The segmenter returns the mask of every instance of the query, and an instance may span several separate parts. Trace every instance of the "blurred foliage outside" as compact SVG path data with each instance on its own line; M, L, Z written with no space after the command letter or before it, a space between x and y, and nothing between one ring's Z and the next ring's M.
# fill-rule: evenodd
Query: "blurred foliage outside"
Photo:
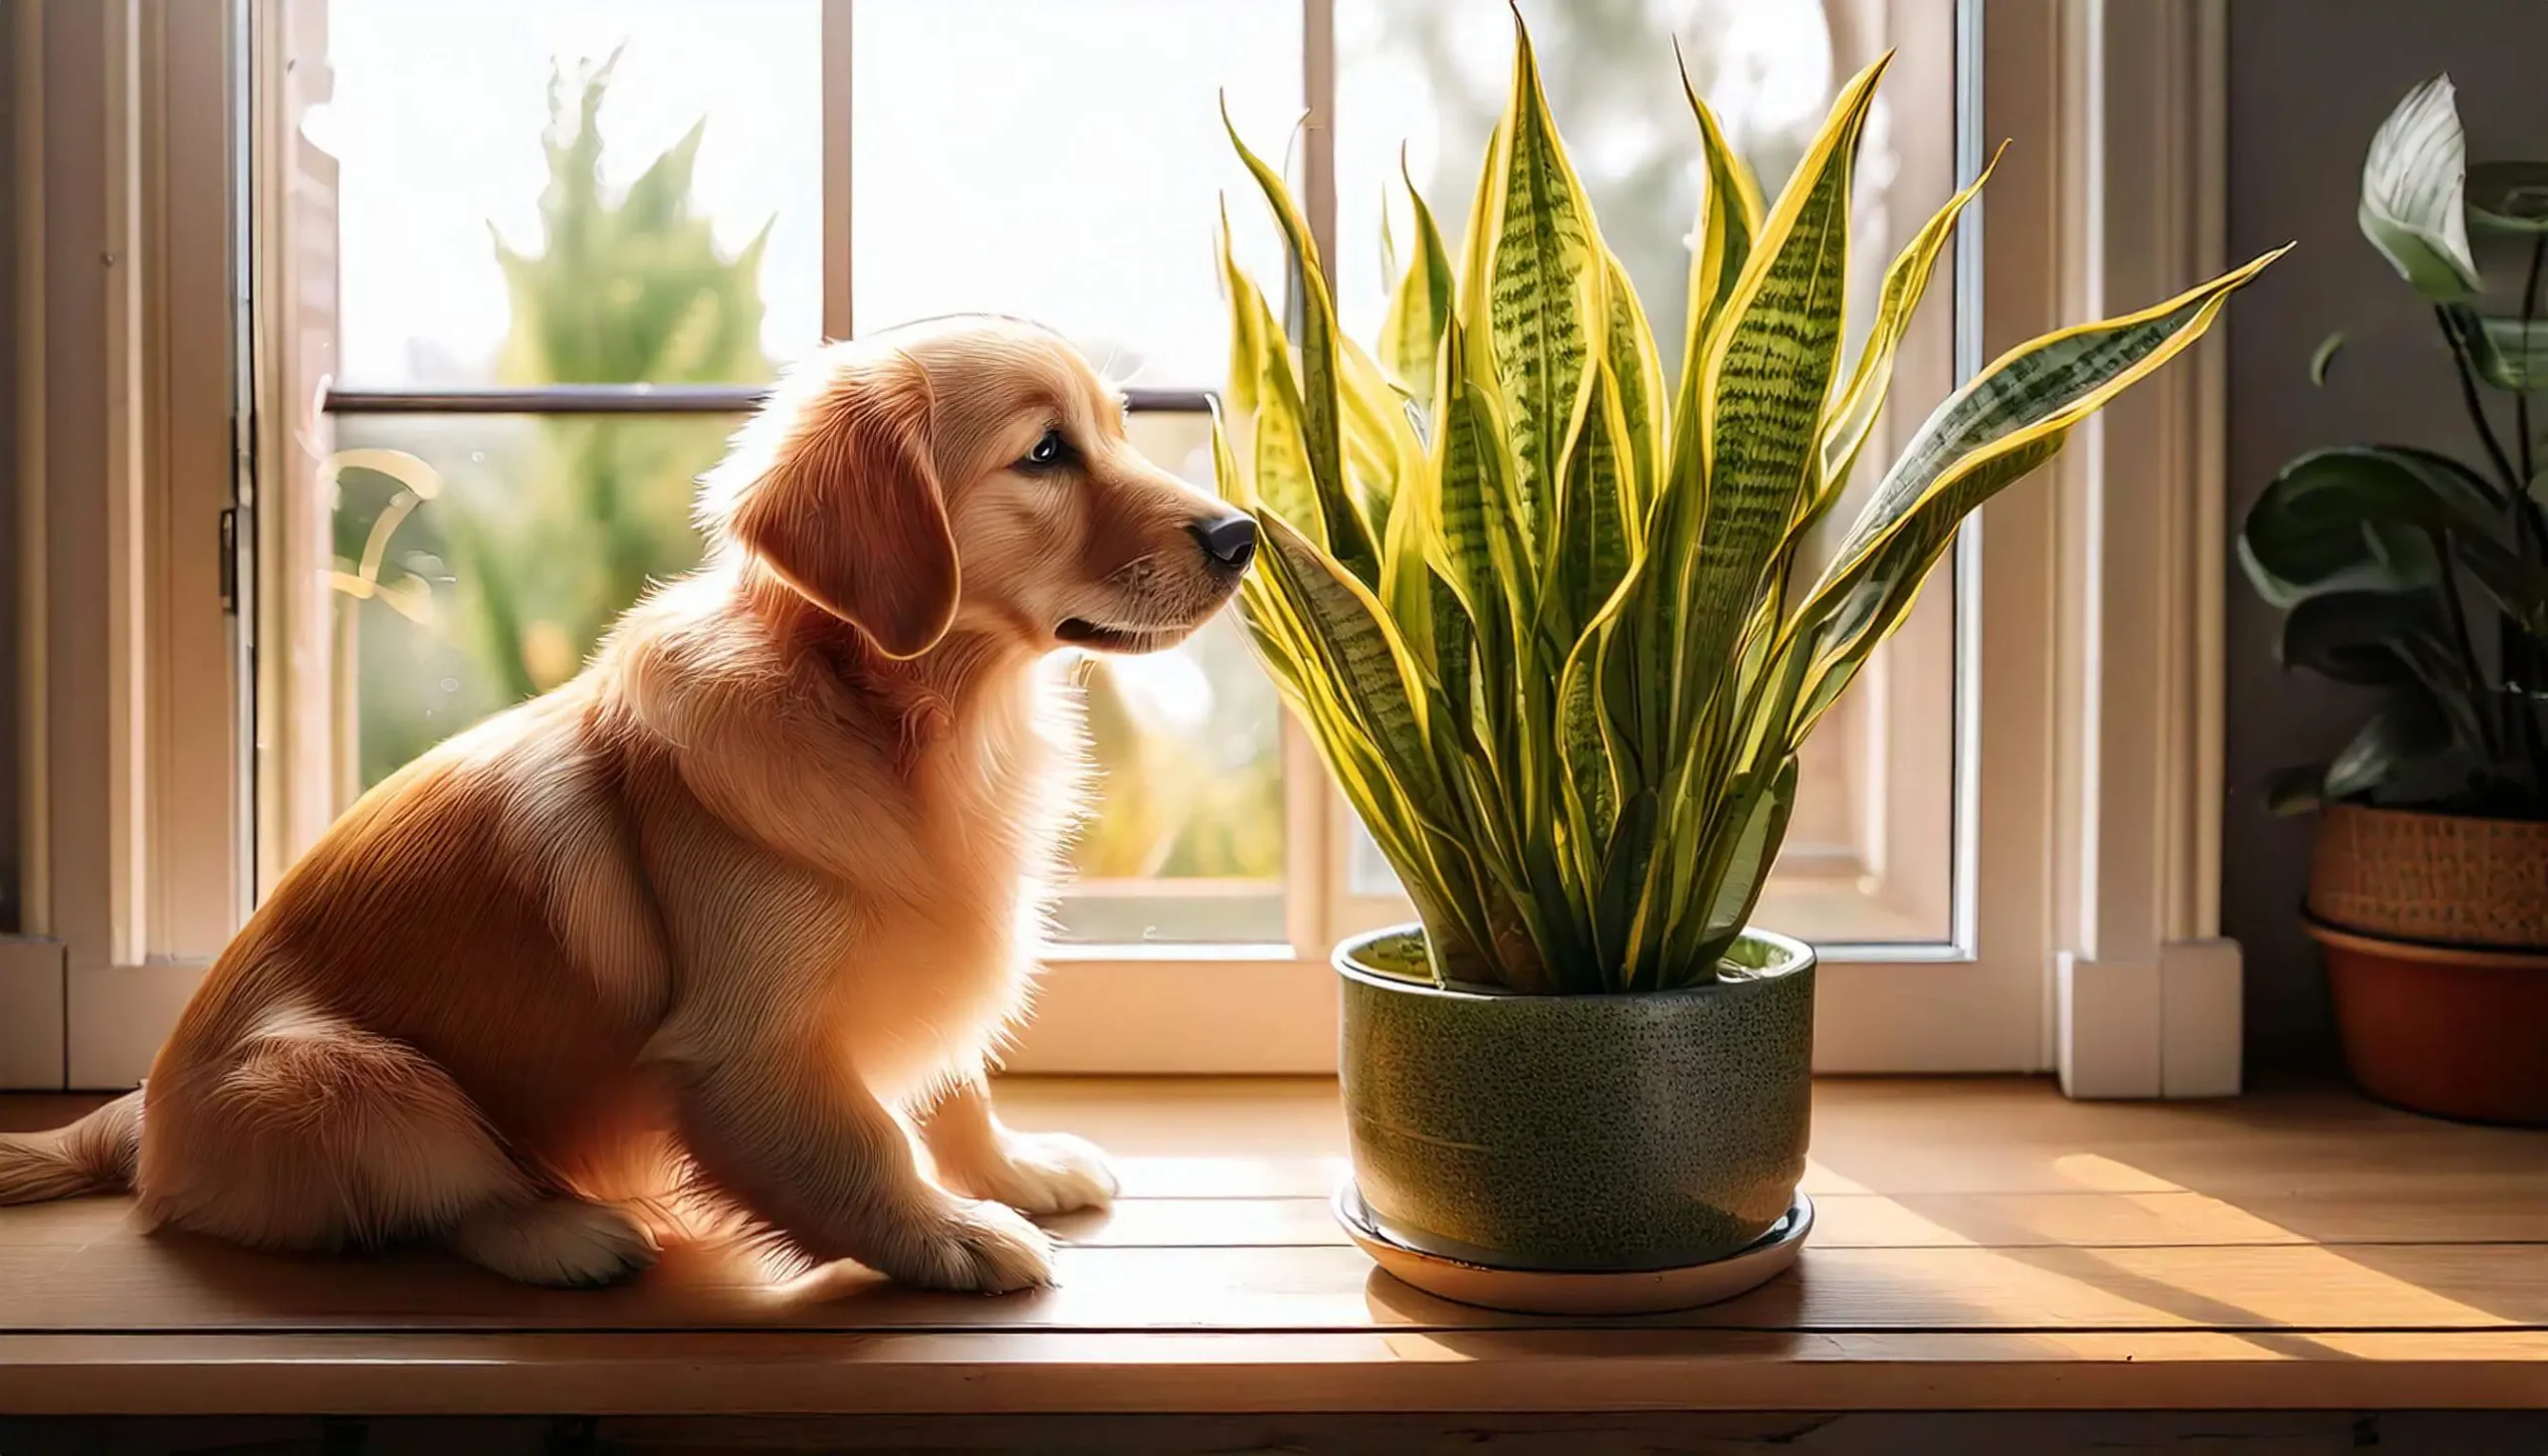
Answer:
M334 524L339 608L338 676L357 755L344 774L348 799L458 729L574 676L611 623L648 585L696 565L701 545L688 517L696 478L717 461L737 420L699 417L341 416ZM501 384L766 381L774 371L760 344L762 231L731 257L720 251L691 193L704 119L616 196L604 185L601 116L613 65L552 72L537 251L491 239L513 305L510 329L492 364ZM1278 881L1284 852L1275 701L1232 623L1220 620L1180 653L1093 662L1086 671L1091 745L1102 776L1098 807L1075 848L1075 870L1086 881L1177 876ZM1571 0L1534 27L1559 123L1590 157L1586 184L1664 336L1681 311L1696 187L1679 84L1656 37L1667 28L1683 35L1692 80L1704 94L1720 80L1709 44L1744 0ZM1438 217L1461 218L1507 78L1463 61L1460 8L1424 0L1377 0L1380 45L1419 70L1442 120L1436 175L1418 179ZM1137 416L1137 440L1154 460L1189 479L1208 480L1208 426L1200 416ZM1737 139L1768 187L1792 170L1814 116ZM1836 75L1857 64L1851 0L1821 0ZM1878 208L1888 168L1877 142L1863 183Z
M572 678L617 616L653 582L691 569L702 550L689 517L696 478L720 458L735 419L623 416L375 416L340 418L334 515L340 691L350 692L358 758L348 798L473 722ZM512 302L511 326L494 366L501 384L762 382L774 372L760 345L762 232L728 258L693 205L691 185L704 119L614 198L603 185L600 116L613 69L608 62L552 78L538 251L493 239ZM1075 849L1075 872L1089 880L1160 876L1274 880L1282 873L1281 799L1272 695L1227 624L1214 623L1210 650L1092 664L1086 674L1091 743L1101 772L1100 805ZM1155 459L1189 476L1208 437L1202 420L1142 422Z

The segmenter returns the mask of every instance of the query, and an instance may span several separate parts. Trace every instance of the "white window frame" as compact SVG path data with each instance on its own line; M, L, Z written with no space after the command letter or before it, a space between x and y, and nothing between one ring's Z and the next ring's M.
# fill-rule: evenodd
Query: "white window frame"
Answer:
M1944 945L1828 947L1819 972L1814 1063L1818 1073L2055 1072L2077 1097L2219 1097L2239 1088L2240 968L2236 944L2218 937L2222 580L2221 345L2214 340L2162 372L2081 432L2051 472L1988 506L1954 558L1957 754L1954 935ZM1965 0L1952 53L1904 45L1897 68L1949 65L1980 78L1982 134L2018 139L1994 178L1962 279L1982 291L1982 357L2052 327L2153 302L2221 270L2225 21L2221 0L2058 0L1983 8ZM1394 901L1353 895L1345 882L1345 813L1296 726L1284 725L1294 823L1316 826L1291 856L1292 944L1249 959L1127 958L1101 948L1053 957L1039 1019L1023 1033L1011 1066L1043 1072L1332 1072L1336 1005L1325 952L1335 938L1402 915ZM1321 74L1327 0L1308 0L1306 214L1332 257L1333 195L1326 182L1333 74ZM1937 759L1876 731L1891 772L1917 774ZM1965 138L1959 181L1979 167L1978 138Z
M245 903L333 813L326 698L290 689L329 660L325 507L306 479L326 438L324 332L301 314L294 267L321 248L325 177L281 164L324 68L290 68L292 17L314 1L22 0L15 11L18 180L45 200L17 221L19 763L26 935L0 942L0 1087L118 1086L135 1080ZM2238 954L2217 932L2223 563L2219 344L2161 373L2079 435L2051 473L1990 506L1957 553L1954 629L1938 643L1957 660L1956 934L1950 943L1904 950L1836 947L1820 971L1815 1065L1820 1072L2057 1071L2074 1096L2218 1096L2238 1086ZM1983 208L1981 341L1987 353L2047 327L2157 299L2219 269L2222 245L2223 0L2044 0L1992 6L1985 30L1921 30L1897 65L1979 67L1985 134L2017 137ZM1285 721L1288 943L1269 947L1057 948L1010 1067L1051 1072L1324 1073L1335 1066L1331 941L1386 913L1346 886L1346 813L1299 730ZM1305 210L1332 253L1332 0L1304 0ZM825 332L850 331L847 145L823 156ZM213 535L237 480L248 559L269 577L241 631L223 611ZM824 0L825 136L849 136L849 0ZM199 240L236 235L229 185L249 154L257 248L224 261ZM227 367L242 255L254 264L254 370ZM242 703L230 665L244 642L257 643L255 691ZM248 27L250 76L227 68L232 27ZM1886 862L1903 857L1875 816L1867 841ZM96 268L91 235L131 265ZM235 768L254 756L252 814ZM1894 750L1896 774L1935 761ZM1943 13L1957 0L1890 0Z
M16 708L21 935L0 939L0 1087L109 1087L133 1083L243 911L236 634L225 605L224 513L234 504L235 175L233 33L243 0L18 0L11 11L16 345Z

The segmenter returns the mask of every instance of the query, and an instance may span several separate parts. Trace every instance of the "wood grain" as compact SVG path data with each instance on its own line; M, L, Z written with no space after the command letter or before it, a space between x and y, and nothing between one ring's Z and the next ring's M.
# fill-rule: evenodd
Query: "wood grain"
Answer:
M2548 1200L2519 1194L2481 1193L2446 1199L2401 1194L2332 1200L2286 1195L2249 1195L2233 1201L2184 1190L2145 1193L1886 1194L1825 1192L1816 1197L1816 1248L2010 1247L2297 1244L2345 1245L2462 1241L2548 1244ZM1128 1198L1107 1214L1073 1214L1048 1222L1054 1232L1074 1244L1137 1247L1256 1246L1348 1243L1323 1196Z
M2548 1407L2548 1335L2396 1333L2328 1339L2237 1339L2206 1333L2008 1335L1480 1331L1452 1336L1109 1334L1051 1338L934 1333L871 1337L731 1333L417 1336L37 1337L0 1336L0 1411L144 1414L329 1411L405 1414L960 1413L1212 1410L1319 1411L2166 1409L2531 1409Z
M1054 1289L995 1299L947 1299L844 1268L811 1298L782 1300L675 1265L626 1288L558 1293L515 1286L433 1252L378 1258L271 1258L188 1237L142 1238L116 1229L85 1243L0 1247L0 1330L17 1333L104 1331L586 1330L744 1326L858 1333L885 1330L1039 1331L1187 1330L1219 1333L1546 1327L1550 1322L1465 1309L1414 1292L1381 1275L1355 1249L1327 1246L1062 1249ZM1638 1322L1654 1327L1812 1332L1830 1330L2444 1330L2548 1327L2548 1255L2539 1245L2418 1244L2332 1249L2309 1245L1987 1248L1809 1248L1798 1273L1721 1306Z
M1058 1218L1060 1287L995 1301L915 1294L844 1266L781 1294L704 1256L680 1255L633 1287L581 1294L522 1289L423 1250L372 1258L275 1258L139 1228L122 1198L0 1210L0 1413L352 1410L414 1414L574 1409L624 1413L885 1411L1885 1409L2157 1407L2548 1407L2548 1136L2430 1123L2322 1091L2196 1105L2076 1104L2022 1081L1827 1082L1816 1087L1816 1235L1798 1272L1733 1303L1684 1315L1593 1326L1504 1316L1434 1301L1377 1273L1328 1220L1326 1197L1347 1169L1332 1086L1269 1080L1220 1083L1100 1081L1011 1084L1002 1100L1013 1123L1090 1135L1117 1153L1127 1193L1114 1212ZM44 1126L78 1104L0 1101L0 1126Z

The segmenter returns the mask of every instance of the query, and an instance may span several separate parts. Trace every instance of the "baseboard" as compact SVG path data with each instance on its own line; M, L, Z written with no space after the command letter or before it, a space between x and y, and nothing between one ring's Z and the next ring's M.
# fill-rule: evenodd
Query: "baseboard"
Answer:
M2225 938L2171 941L2162 953L2162 1096L2176 1100L2236 1096L2242 1088L2243 1004L2242 957L2237 941Z
M64 992L65 948L60 940L25 936L0 936L0 1090L62 1090L66 1085Z
M2236 1095L2241 1086L2242 972L2239 948L2233 940L2212 938L2166 942L2155 963L2100 961L2062 952L2056 962L2056 1063L2063 1092L2074 1099L2194 1099Z
M68 977L67 1084L76 1090L121 1090L138 1084L207 970L206 960L156 960L138 965L115 966Z
M2092 960L2064 950L2056 959L2056 1065L2062 1092L2075 1099L2140 1099L2160 1096L2163 1088L2161 975L2156 964Z

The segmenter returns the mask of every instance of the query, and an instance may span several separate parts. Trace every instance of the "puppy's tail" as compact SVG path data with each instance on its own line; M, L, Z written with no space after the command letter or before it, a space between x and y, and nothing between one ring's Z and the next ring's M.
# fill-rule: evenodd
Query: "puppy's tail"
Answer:
M143 1094L137 1089L62 1129L34 1134L0 1134L0 1205L38 1202L131 1187L138 1154Z

